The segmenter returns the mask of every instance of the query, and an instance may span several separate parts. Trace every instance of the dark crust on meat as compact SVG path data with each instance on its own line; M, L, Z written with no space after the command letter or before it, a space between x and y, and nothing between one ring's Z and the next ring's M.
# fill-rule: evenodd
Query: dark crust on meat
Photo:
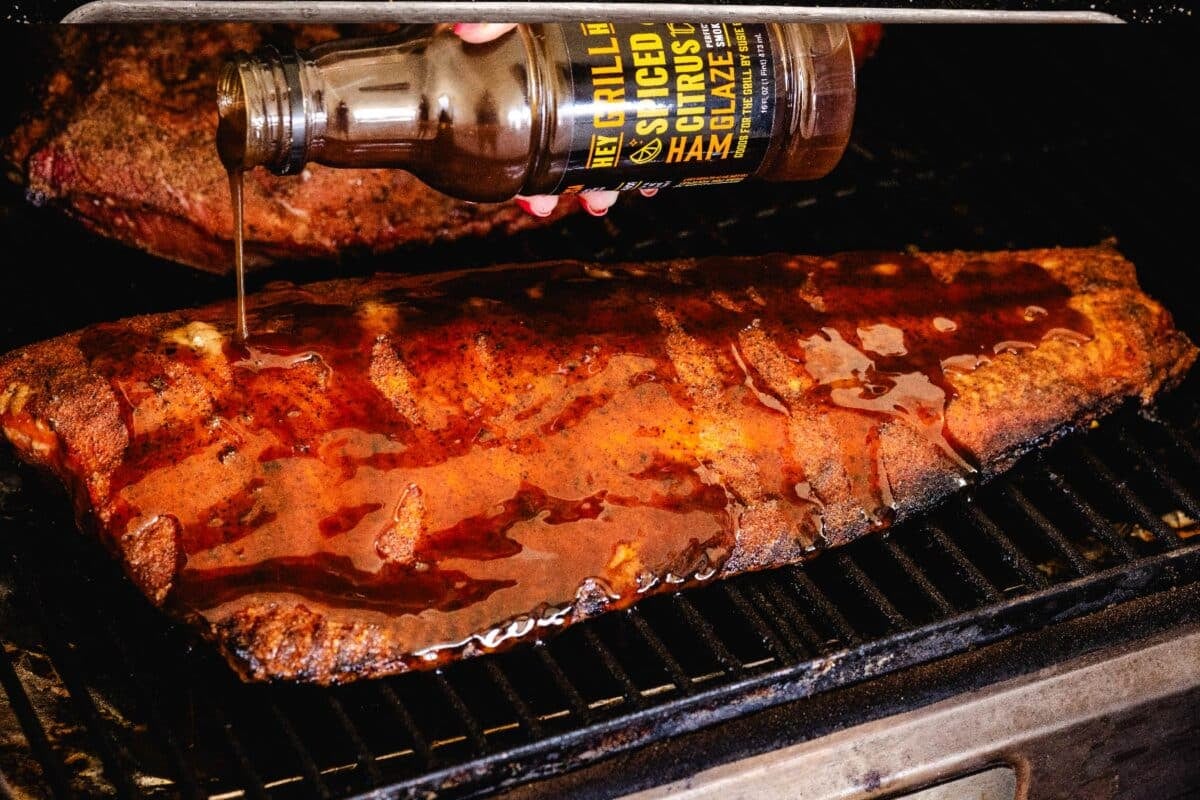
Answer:
M62 60L47 79L36 111L0 147L10 175L24 184L32 202L57 206L96 232L166 258L214 272L230 272L232 216L227 178L215 148L215 83L220 63L234 51L255 49L268 40L289 42L300 48L339 35L333 26L308 26L287 30L240 24L68 28L52 32ZM245 178L246 260L251 268L289 259L335 259L348 252L383 252L407 243L428 243L496 232L510 233L549 222L523 213L515 203L471 204L441 195L402 170L340 170L312 165L299 177L280 178L258 169ZM554 220L576 207L563 203Z
M1133 266L1110 247L986 254L944 253L919 255L937 274L952 275L969 262L1017 259L1038 263L1072 291L1071 305L1093 325L1093 340L1081 346L1051 340L1017 358L1000 357L955 381L958 396L947 408L947 422L957 438L978 457L984 479L1005 471L1021 455L1108 412L1129 398L1148 404L1157 393L1181 380L1198 355L1195 347L1173 326L1169 313L1138 289ZM89 368L79 348L79 332L19 350L0 359L0 424L22 458L52 468L74 491L79 512L105 530L109 479L120 462L128 438L112 388ZM415 664L407 644L370 621L332 619L302 603L270 600L246 606L212 624L196 619L244 677L255 679L292 679L328 683L396 672L482 651L472 647ZM897 521L932 506L958 487L958 475L914 431L897 421L880 426L880 448L891 480ZM179 557L174 526L167 520L138 540L108 541L140 588L157 603L167 596ZM742 518L742 532L720 574L724 576L801 561L812 555L799 540L783 540L754 515L769 518L770 508L751 505ZM861 497L832 479L821 484L827 545L837 547L873 530L861 514ZM393 287L405 279L337 280L316 287L324 298L348 301L369 296L381 285ZM836 447L801 443L807 475L817 476L842 469ZM176 313L134 318L121 324L158 334L185 324L191 315ZM835 441L842 435L835 417L807 430L813 441ZM723 467L733 473L754 467L731 460ZM773 380L769 361L758 364L766 383ZM574 612L576 619L595 610L582 601ZM628 592L610 608L628 604L636 595ZM607 575L615 585L622 577Z

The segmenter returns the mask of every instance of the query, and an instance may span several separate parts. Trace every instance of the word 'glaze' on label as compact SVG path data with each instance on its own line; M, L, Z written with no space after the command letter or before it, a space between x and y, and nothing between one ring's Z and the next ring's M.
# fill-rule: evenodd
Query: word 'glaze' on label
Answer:
M575 109L571 150L559 191L569 194L586 190L620 190L733 183L747 178L758 169L766 153L774 120L777 90L771 40L766 25L729 23L626 23L588 22L563 26L573 73Z

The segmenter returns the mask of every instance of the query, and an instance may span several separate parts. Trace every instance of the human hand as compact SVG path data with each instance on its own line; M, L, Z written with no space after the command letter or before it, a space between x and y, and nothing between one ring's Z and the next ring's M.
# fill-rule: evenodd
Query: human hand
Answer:
M479 44L494 40L517 27L516 23L457 23L452 30L465 42ZM619 193L614 191L590 191L576 195L582 207L593 216L603 216L619 197ZM553 213L557 206L559 199L558 195L545 195L523 196L518 195L515 200L526 212L539 217L546 217ZM644 196L649 197L657 193L657 189L643 189L639 192Z

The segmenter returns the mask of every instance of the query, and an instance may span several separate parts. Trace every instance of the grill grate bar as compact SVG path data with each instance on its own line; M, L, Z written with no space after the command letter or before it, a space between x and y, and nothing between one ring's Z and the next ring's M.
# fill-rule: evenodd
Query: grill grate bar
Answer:
M427 739L422 733L405 704L388 683L381 681L371 682L376 686L379 694L401 724L409 738L413 750L422 761L426 768L432 768L435 762L434 756Z
M690 691L693 685L692 681L652 627L636 608L630 608L624 613L635 629L663 664L676 687L681 691L686 693Z
M948 558L953 562L959 573L974 590L987 602L993 602L1000 598L1000 594L998 590L940 527L928 521L923 528L933 541Z
M761 587L754 582L748 582L745 588L746 598L756 609L764 609L764 623L773 634L775 643L787 654L790 660L797 660L805 655L808 649L806 645L795 632L790 629L786 623L785 615L767 595Z
M764 576L767 586L768 595L776 607L782 609L784 613L780 624L795 630L799 636L801 644L801 651L808 658L820 649L823 644L823 640L820 634L812 626L803 610L798 604L779 584L773 577Z
M486 664L485 668L491 680L498 688L515 713L520 724L526 731L531 738L539 738L542 732L541 724L531 712L528 706L515 689L503 671L493 659L485 659Z
M184 757L182 748L171 727L167 725L158 706L147 687L151 680L144 670L138 668L119 632L110 618L105 617L104 627L117 649L125 670L131 676L140 707L146 711L151 727L161 736L175 770L177 778L177 787L183 796L198 798L202 796L192 763Z
M731 582L725 582L721 584L724 592L738 610L750 623L756 633L775 659L789 659L790 655L788 650L771 629L764 619L742 593L738 586Z
M741 663L725 645L710 624L704 618L685 594L677 593L671 597L675 605L679 609L688 625L699 633L698 640L704 642L718 662L727 673L731 673L742 667Z
M810 602L810 607L822 617L843 644L854 644L862 639L845 616L804 570L802 566L793 566L785 570L788 581L794 590Z
M1163 488L1194 518L1200 518L1200 500L1171 475L1162 469L1153 455L1139 442L1132 439L1123 431L1118 431L1116 438L1121 447L1134 456L1154 477Z
M1043 472L1070 506L1086 520L1093 534L1123 560L1129 561L1136 557L1129 543L1114 530L1110 522L1068 484L1064 476L1049 468L1044 468Z
M382 776L373 754L367 746L358 728L347 713L341 701L332 693L325 693L326 703L344 731L356 755L356 765L365 771L373 785L377 785L382 781Z
M542 641L534 645L534 650L559 690L567 701L572 714L585 723L591 720L592 714L591 710L578 690L549 650L549 646Z
M1126 481L1116 476L1087 445L1080 443L1077 448L1081 458L1106 484L1127 509L1134 514L1145 528L1151 532L1159 542L1175 548L1181 543L1177 533L1168 526L1143 503L1130 489Z
M51 635L46 636L47 652L70 696L73 707L83 723L102 763L105 776L113 783L119 797L137 797L140 793L131 778L131 772L123 765L129 760L121 758L118 748L83 679L84 671L62 632L70 630L68 620L51 612L32 573L27 570L18 570L18 574L28 592L28 596L36 599L38 604L37 615L42 629Z
M1077 576L1089 575L1093 570L1091 563L1081 555L1077 548L1072 546L1054 524L1049 521L1029 500L1017 486L1011 483L1006 483L1001 491L1004 497L1027 518L1031 521L1048 542L1053 544L1056 551L1067 560Z
M261 777L255 769L250 759L233 728L232 723L224 722L221 726L226 743L246 782L244 792L251 797L267 800L268 796L265 785Z
M71 796L64 764L50 745L44 729L16 672L4 644L0 641L0 684L21 727L27 742L42 769L42 775L48 784L53 796L57 798L67 798Z
M643 698L638 688L628 673L620 664L615 655L609 647L603 643L591 626L583 626L583 638L590 648L596 653L604 667L620 686L623 699L631 705L637 707L643 705Z
M463 724L466 732L468 741L473 745L477 752L485 752L488 748L486 737L480 725L457 691L450 683L442 670L438 669L433 673L435 681L445 696L456 715Z
M884 549L905 575L935 607L939 613L943 615L951 613L955 610L953 606L929 579L925 573L899 545L892 536L888 536L884 541L883 545Z
M900 630L909 624L907 618L899 611L878 586L849 554L843 551L837 551L835 560L843 575L861 594L867 598L886 623L889 631Z
M86 612L93 619L94 630L104 630L107 634L107 642L115 651L124 671L132 677L133 692L137 706L147 714L151 727L161 739L175 772L175 789L183 796L197 798L202 797L196 773L190 761L184 757L182 748L171 726L167 725L150 687L155 678L138 665L142 662L132 657L124 637L118 628L112 615L101 613L101 606L87 603Z
M1164 420L1156 420L1157 424L1165 430L1172 438L1174 444L1187 455L1193 463L1200 465L1200 451L1190 442L1185 434L1178 427L1171 423Z
M1005 562L1013 566L1028 585L1038 588L1043 588L1049 585L1048 577L1036 567L1003 532L993 519L974 503L960 502L959 506L965 513L1000 551Z
M300 761L302 775L312 786L313 791L321 798L330 798L330 791L321 774L320 769L290 721L275 702L268 702L267 705L272 716L276 721L289 744Z

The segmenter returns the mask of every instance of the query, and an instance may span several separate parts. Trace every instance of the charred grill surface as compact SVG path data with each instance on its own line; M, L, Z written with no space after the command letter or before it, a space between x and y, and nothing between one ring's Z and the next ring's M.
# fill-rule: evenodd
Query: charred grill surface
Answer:
M0 423L21 456L51 467L73 488L81 517L94 526L148 598L200 626L245 677L335 682L423 667L504 646L652 594L729 575L804 560L932 505L969 481L997 474L1023 453L1133 397L1145 401L1183 376L1197 353L1162 308L1139 291L1132 266L1110 248L982 254L775 256L600 267L571 262L416 277L390 276L270 289L252 300L250 341L234 343L229 304L104 324L17 351L0 361Z

